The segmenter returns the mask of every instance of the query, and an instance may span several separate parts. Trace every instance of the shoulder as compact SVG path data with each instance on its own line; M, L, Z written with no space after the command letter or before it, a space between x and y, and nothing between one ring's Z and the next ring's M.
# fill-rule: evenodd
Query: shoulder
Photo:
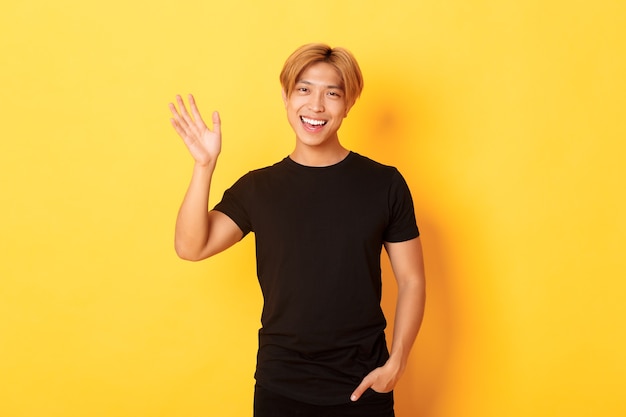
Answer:
M352 152L351 164L353 168L365 174L377 176L391 179L395 177L401 177L401 175L397 168L393 166L384 164L367 157L354 152Z
M284 159L272 165L254 169L241 176L237 182L239 184L248 184L259 180L265 178L270 177L274 175L281 174L287 168L288 162L286 157Z
M351 152L352 159L355 163L375 169L386 170L397 170L394 166L384 164L368 157L355 152Z

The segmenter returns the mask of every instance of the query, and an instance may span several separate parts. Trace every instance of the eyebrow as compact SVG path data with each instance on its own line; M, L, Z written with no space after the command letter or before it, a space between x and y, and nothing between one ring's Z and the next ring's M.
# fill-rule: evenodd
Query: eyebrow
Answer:
M310 81L304 80L299 80L295 83L298 84L314 85L318 85L320 84L316 84ZM324 87L332 89L336 89L343 90L343 87L334 85L328 85L324 86Z

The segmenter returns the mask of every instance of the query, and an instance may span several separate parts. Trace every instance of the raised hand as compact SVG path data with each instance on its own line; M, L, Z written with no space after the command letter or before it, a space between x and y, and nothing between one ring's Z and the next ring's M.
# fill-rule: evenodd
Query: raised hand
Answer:
M212 113L212 118L213 130L209 129L203 120L191 93L188 98L191 115L188 112L184 102L180 95L176 95L176 101L178 105L178 109L172 102L168 105L173 116L170 120L172 125L178 134L183 140L189 151L197 164L204 166L215 165L218 157L221 151L221 124L219 115L217 111Z

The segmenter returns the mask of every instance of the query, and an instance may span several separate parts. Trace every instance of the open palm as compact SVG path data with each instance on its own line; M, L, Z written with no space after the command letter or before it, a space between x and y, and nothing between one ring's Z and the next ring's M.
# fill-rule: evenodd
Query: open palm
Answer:
M212 116L213 130L209 129L203 120L191 93L188 98L191 115L188 112L184 102L180 95L176 96L178 108L172 103L168 104L173 117L170 122L178 134L183 140L189 151L196 162L201 165L210 165L215 163L221 151L221 131L220 120L218 112L214 112Z

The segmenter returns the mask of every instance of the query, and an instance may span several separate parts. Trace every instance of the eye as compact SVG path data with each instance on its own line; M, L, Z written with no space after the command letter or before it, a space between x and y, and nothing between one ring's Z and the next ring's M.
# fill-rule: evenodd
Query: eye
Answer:
M310 90L306 87L297 87L296 90L297 92L302 93L306 93Z
M332 97L337 98L341 97L341 96L340 92L336 91L330 91L329 90L328 95Z

